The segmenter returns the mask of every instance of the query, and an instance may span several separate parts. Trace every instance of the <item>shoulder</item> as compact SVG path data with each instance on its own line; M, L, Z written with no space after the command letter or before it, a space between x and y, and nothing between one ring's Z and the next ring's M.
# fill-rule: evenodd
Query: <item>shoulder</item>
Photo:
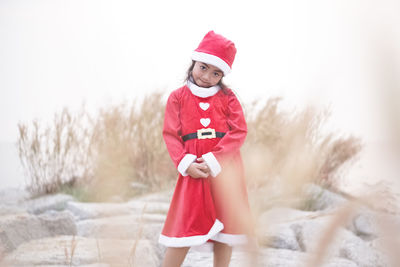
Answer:
M230 88L226 87L228 88L221 89L223 98L229 103L236 102L234 103L239 103L238 97L235 91Z
M176 100L180 100L185 91L185 86L186 88L185 84L184 86L178 88L172 91L169 96L169 100L175 99Z
M228 97L236 97L235 93L234 92L231 88L226 87L226 88L221 89L222 93Z

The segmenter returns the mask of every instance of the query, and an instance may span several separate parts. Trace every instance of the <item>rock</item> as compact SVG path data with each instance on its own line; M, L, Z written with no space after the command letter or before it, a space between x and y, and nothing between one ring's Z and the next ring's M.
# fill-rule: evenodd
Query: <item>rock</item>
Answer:
M365 240L372 240L380 236L384 236L391 235L392 230L388 229L400 229L400 216L371 210L366 208L363 208L359 210L355 216L354 214L351 224L347 227L351 230L357 235Z
M196 267L213 266L213 253L211 252L201 252L197 250L191 249L190 249L182 265L182 267ZM248 255L244 252L239 250L233 249L231 259L229 266L232 267L254 266L256 265L249 264L249 259ZM262 265L258 265L256 266L260 266Z
M307 184L304 189L304 198L307 200L304 209L314 211L321 210L334 209L348 201L342 196L338 194L323 188L315 184Z
M372 248L363 240L350 231L340 226L336 231L333 240L329 242L326 255L327 258L338 257L347 259L352 261L361 267L366 267L373 266L377 267L381 266L385 266L382 262L381 258L378 252ZM293 222L290 227L293 229L296 234L297 240L302 251L313 253L318 251L319 246L321 246L321 239L330 225L334 215L324 216L309 220L302 220Z
M375 239L378 235L378 231L376 223L376 216L378 216L378 214L371 211L364 210L364 211L356 215L352 220L353 232L360 237L366 240Z
M99 219L85 220L78 222L78 235L88 237L104 238L123 239L148 239L157 242L161 232L164 218L157 218L152 215L144 215L143 218L136 216L123 216Z
M0 216L16 214L25 213L26 209L22 207L21 206L21 202L22 203L27 200L30 196L29 192L23 189L13 188L6 188L0 190Z
M400 235L397 234L388 236L380 237L379 237L369 242L368 245L373 249L377 251L380 258L380 262L384 263L383 266L397 266L399 262L400 258L398 253L398 249L400 246L400 241L399 236Z
M132 209L125 203L90 203L72 202L68 202L66 209L72 213L79 220L92 219L97 218L114 216L127 215L132 213Z
M73 214L68 211L56 212L58 211L50 211L40 215L38 217L42 225L48 229L50 236L63 235L76 235L77 229Z
M142 195L131 199L131 201L150 202L160 202L169 203L171 200L173 192L173 190L167 190L165 191L147 194Z
M311 219L306 220L304 219L296 221L290 222L290 226L296 234L296 238L302 251L309 252L315 252L322 236L324 234L332 219L332 216L323 216Z
M24 209L18 206L12 205L6 205L0 204L0 216L10 215L17 214L26 213L26 209Z
M81 267L110 267L114 265L111 265L103 263L95 263L93 264L88 264L78 265ZM71 265L67 264L69 265L62 264L64 265L49 265L45 264L47 265L35 265L35 267L71 267ZM32 267L32 265L30 264L26 265L22 265L18 264L18 265L13 264L11 265L6 266L9 267Z
M51 236L62 235L73 235L77 233L75 222L72 215L68 212L54 212L50 214L44 214L40 216L35 216L27 213L21 214L4 216L0 217L0 239L2 242L3 248L5 252L9 252L15 249L21 244L29 241L33 239L38 239Z
M375 267L386 266L382 261L381 255L360 238L347 230L345 236L343 236L339 251L339 255L344 258L346 258L354 262L361 267Z
M273 249L269 248L261 251L261 264L258 266L275 267L292 267L307 266L311 259L312 255L303 252L281 249ZM345 259L334 257L335 258L330 258L325 261L322 265L324 267L358 267L355 263Z
M260 225L266 225L284 223L291 221L303 219L309 219L317 216L321 214L322 213L319 213L308 211L299 210L291 208L283 207L274 207L261 214L258 219Z
M3 247L6 252L10 252L16 248L21 244L30 240L35 239L46 237L50 236L50 233L46 226L43 225L40 219L35 216L30 214L25 213L23 214L12 215L4 216L0 217L0 239L2 242Z
M283 249L278 249L268 248L266 249L260 249L256 254L249 254L243 251L233 249L231 261L229 265L231 267L254 266L277 267L291 267L308 266L312 255L302 252ZM213 256L212 252L201 252L190 249L181 267L194 267L213 266ZM355 263L347 259L335 257L327 259L321 266L324 267L359 267Z
M25 202L24 205L28 211L29 212L35 214L39 214L49 210L55 210L60 211L65 209L69 201L73 201L74 199L72 196L64 194L55 194L53 195L48 195L37 198L31 199Z
M154 267L159 266L160 261L154 252L153 247L148 240L123 240L101 239L93 239L81 237L61 236L35 240L23 244L10 254L6 256L2 264L8 266L29 266L44 265L55 266L53 265L80 266L84 265L93 266L104 266L99 264L109 264L112 266L143 266Z
M301 250L300 246L297 240L296 235L292 228L291 228L289 224L281 224L277 225L272 225L268 227L264 227L263 232L259 234L260 238L259 242L261 246L266 246L278 249Z
M6 206L6 205L10 206L17 206L28 199L29 199L30 195L30 194L27 190L18 188L3 188L5 189L0 189L0 203Z
M297 238L297 236L291 226L291 222L295 221L308 220L316 217L321 216L322 212L317 212L303 211L290 208L282 207L275 207L261 214L258 220L258 225L260 225L258 231L260 238L260 244L264 246L280 249L301 250Z
M142 212L146 213L150 213L167 214L169 207L169 203L156 201L144 200L132 200L128 202L127 201L127 205L133 209L131 210L137 213L142 213Z
M117 216L146 213L165 214L167 213L169 207L169 203L157 202L148 202L136 200L132 200L124 203L88 203L72 202L68 202L66 209L72 212L77 219L80 220L92 219L106 217Z

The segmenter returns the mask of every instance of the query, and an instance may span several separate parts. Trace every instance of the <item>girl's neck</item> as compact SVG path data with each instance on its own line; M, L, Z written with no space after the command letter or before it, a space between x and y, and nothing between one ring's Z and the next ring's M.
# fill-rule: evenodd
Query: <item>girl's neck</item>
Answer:
M217 85L210 87L207 88L198 86L194 81L192 77L190 77L187 82L187 85L188 87L194 95L204 98L209 97L214 95L220 90L220 86L218 85Z

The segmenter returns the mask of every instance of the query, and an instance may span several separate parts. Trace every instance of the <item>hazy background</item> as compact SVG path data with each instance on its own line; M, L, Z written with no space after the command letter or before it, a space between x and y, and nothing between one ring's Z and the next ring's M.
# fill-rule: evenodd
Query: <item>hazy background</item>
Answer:
M283 96L283 106L288 109L303 108L309 104L329 109L332 113L328 128L344 134L353 134L362 138L366 146L363 156L349 175L353 187L366 182L371 184L382 178L398 179L397 153L392 144L394 133L387 106L398 107L400 80L400 0L367 1L363 0L309 1L302 0L260 1L142 1L56 0L36 1L0 0L0 182L0 187L21 185L23 179L14 144L18 135L17 122L31 122L35 118L45 121L50 120L55 112L65 106L75 110L85 101L88 108L93 110L108 103L139 98L151 91L170 91L181 86L192 53L206 32L213 30L234 41L238 50L232 73L225 80L237 93L243 103L275 96Z

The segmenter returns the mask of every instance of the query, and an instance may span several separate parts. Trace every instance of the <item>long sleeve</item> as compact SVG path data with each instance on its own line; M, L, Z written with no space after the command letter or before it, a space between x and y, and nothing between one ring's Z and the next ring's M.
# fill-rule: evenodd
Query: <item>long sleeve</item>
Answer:
M247 133L247 126L242 108L236 96L232 93L229 97L228 102L228 109L227 122L229 127L229 131L225 135L218 143L210 152L203 155L202 156L207 163L211 170L211 175L215 177L221 171L221 167L220 163L224 158L228 156L236 153L240 151L240 148L243 144L245 140Z
M179 101L175 92L173 92L169 97L167 103L165 111L164 123L163 128L163 137L167 147L167 149L173 162L178 170L183 176L187 176L186 171L190 164L196 160L196 155L188 154L185 150L184 143L181 137L182 131L180 116L180 106Z

